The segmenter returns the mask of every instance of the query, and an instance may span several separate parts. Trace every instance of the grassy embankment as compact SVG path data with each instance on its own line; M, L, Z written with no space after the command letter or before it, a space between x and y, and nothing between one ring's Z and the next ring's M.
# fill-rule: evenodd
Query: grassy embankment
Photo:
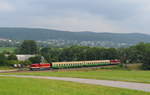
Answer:
M36 79L24 78L0 77L0 81L3 81L1 82L0 83L0 94L3 95L113 95L111 94L116 95L150 95L150 93L146 92L139 91L133 90L124 89L116 88L101 86L92 85L84 84L69 82L53 80L41 79Z
M52 72L47 71L46 73L46 71L42 72L30 72L14 73L3 73L5 74L20 75L28 75L43 76L51 76L64 77L68 77L83 78L93 79L108 80L123 81L139 82L144 83L150 83L150 71L135 71L119 70L108 70L99 69L95 70L91 70L75 71L61 71L63 70L59 71Z

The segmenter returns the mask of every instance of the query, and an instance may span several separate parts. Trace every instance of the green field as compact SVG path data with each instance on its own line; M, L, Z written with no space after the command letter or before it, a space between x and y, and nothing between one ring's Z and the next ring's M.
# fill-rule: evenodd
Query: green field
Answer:
M0 95L150 95L150 93L146 92L139 91L133 90L124 89L116 88L101 86L92 85L84 84L69 82L53 80L41 79L36 79L24 78L0 77Z
M49 72L45 72L47 71L41 72L33 72L17 73L4 73L6 74L21 75L29 75L44 76L50 76L65 77L69 77L84 78L94 79L109 80L127 81L135 82L150 83L150 71L133 71L117 70L94 70L96 71L86 70L88 71L84 70L86 71L65 71Z
M0 53L4 52L5 51L10 52L14 52L16 48L11 47L13 48L9 47L0 47Z

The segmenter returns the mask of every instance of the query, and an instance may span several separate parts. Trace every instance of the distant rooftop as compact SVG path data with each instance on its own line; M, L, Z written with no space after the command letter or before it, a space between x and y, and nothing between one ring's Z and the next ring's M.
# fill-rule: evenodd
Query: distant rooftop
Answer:
M24 61L27 60L32 57L35 57L35 55L16 55L18 60L20 61Z

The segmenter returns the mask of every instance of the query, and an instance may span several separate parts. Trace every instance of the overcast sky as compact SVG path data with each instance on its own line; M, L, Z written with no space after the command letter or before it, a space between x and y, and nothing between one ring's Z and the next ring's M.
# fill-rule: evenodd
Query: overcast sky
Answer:
M103 32L114 32L125 33L132 32L145 33L149 33L150 35L150 0L0 0L0 27L36 27L40 28L57 29L61 30L78 31L84 31Z

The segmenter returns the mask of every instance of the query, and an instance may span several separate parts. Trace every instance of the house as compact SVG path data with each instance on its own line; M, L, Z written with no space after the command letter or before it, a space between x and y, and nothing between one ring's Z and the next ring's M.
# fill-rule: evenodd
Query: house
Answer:
M37 55L16 55L16 56L19 61L23 61L27 60L32 57L35 57Z

